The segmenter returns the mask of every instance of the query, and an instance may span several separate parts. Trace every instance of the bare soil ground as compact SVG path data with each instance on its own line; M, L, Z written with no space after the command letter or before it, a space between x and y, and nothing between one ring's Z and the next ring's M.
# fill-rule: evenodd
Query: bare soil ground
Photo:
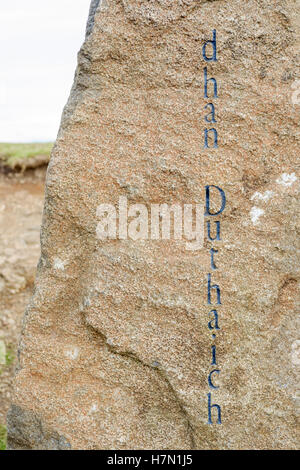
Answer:
M0 365L0 427L5 424L7 411L10 405L12 389L12 381L16 363L18 339L20 334L23 314L32 292L36 268L40 253L39 235L41 222L44 196L44 186L46 166L32 170L28 170L24 173L14 174L16 173L0 174L0 347L2 343L2 364L3 362L3 342L6 351L5 364Z

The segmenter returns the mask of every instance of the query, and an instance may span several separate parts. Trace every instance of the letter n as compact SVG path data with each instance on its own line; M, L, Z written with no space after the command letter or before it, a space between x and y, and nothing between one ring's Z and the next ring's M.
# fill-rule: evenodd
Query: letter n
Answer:
M216 129L214 128L209 129L205 128L204 131L204 148L210 148L208 140L209 134L210 133L212 132L213 134L214 143L213 148L218 148L218 133Z

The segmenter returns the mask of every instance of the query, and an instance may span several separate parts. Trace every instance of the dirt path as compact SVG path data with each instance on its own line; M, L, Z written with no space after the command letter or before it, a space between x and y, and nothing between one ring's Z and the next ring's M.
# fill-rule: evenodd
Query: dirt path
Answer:
M40 253L39 234L43 208L45 169L40 168L33 171L29 171L22 175L0 175L0 355L2 346L2 363L3 361L3 343L5 344L6 354L6 365L0 365L0 426L4 424L11 397L11 386L16 359L17 346L23 314L31 294L34 280L36 267Z

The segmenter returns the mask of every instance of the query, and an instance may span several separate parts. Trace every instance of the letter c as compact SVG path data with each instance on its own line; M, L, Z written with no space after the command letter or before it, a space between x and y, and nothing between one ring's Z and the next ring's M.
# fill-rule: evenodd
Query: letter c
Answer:
M208 382L209 386L213 389L218 389L219 387L220 386L215 386L212 382L212 376L214 373L219 374L220 372L220 370L214 369L215 370L211 371L208 377Z

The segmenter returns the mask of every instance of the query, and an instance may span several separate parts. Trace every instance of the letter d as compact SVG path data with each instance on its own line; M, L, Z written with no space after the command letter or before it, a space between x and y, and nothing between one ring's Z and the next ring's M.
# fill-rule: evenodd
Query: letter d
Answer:
M207 186L206 187L206 209L205 216L215 216L220 214L224 211L226 204L226 200L225 193L222 189L217 186L213 185L209 185ZM214 188L218 190L221 196L221 208L216 212L212 212L210 209L210 202L211 204L210 197L210 188Z
M203 51L203 57L206 62L217 61L217 52L216 35L216 31L214 28L213 33L213 39L205 42L203 46L202 53ZM208 44L212 44L213 49L213 53L212 57L207 57L206 50L206 48Z

